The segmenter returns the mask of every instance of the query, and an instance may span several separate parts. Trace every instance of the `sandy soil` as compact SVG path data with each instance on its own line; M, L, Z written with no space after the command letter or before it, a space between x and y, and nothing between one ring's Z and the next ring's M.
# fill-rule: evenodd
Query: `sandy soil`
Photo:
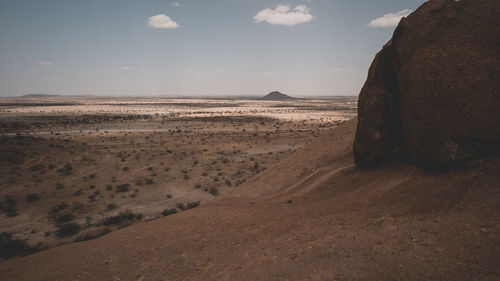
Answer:
M430 172L404 161L394 161L374 170L364 171L354 167L352 157L352 142L357 120L352 120L324 134L243 184L201 207L153 221L133 225L91 241L69 244L36 253L27 257L10 259L0 264L0 276L2 280L497 280L499 275L500 231L500 157L494 156L470 162L443 173Z
M25 252L32 252L30 246L42 249L78 240L88 240L134 223L155 219L201 205L237 188L243 183L259 174L355 114L355 98L344 97L326 100L302 100L278 102L253 100L145 99L104 99L86 98L0 99L0 181L0 233L8 233L15 240L23 241L29 245Z

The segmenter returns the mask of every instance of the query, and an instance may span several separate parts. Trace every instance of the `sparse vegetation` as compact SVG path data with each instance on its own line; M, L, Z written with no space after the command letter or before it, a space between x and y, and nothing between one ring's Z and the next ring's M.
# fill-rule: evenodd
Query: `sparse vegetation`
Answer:
M117 206L115 203L109 203L107 206L107 210L110 211L108 210L112 210L118 207Z
M116 225L122 224L128 222L135 220L141 220L142 218L142 214L137 214L133 213L129 210L125 211L121 211L118 215L108 217L103 220L100 224L105 226Z
M26 196L26 200L29 202L33 202L39 200L40 198L39 194L38 193L34 193L32 194L28 194L30 195Z
M77 236L77 238L75 238L74 242L79 242L91 240L98 238L102 236L111 232L111 230L107 228L102 228L104 229L99 229L96 231L91 231L86 233L82 235Z
M60 190L64 189L64 185L62 183L58 182L57 184L56 182L56 190Z
M43 170L45 167L45 165L41 164L37 164L32 166L29 168L29 171L33 171L31 172Z
M41 249L40 245L31 246L24 241L19 239L13 239L13 234L9 232L2 232L0 235L0 258L7 259L17 256L22 256L31 254L40 250Z
M128 192L130 189L130 184L121 184L117 186L116 191L117 192Z
M73 167L71 163L66 163L63 167L57 170L58 172L63 174L66 175L70 175L73 169Z
M197 202L188 202L187 205L187 209L190 209L198 207L200 205L200 201L195 201Z
M211 195L216 196L219 194L217 188L212 186L213 187L210 187L208 191Z
M18 213L16 207L17 203L16 199L12 196L5 196L3 200L3 201L0 202L0 211L4 212L5 213L7 217L14 217L18 215Z
M77 234L80 231L81 227L79 224L75 223L68 223L64 224L60 224L56 226L57 228L55 235L60 238L63 238Z
M61 213L63 214L56 213L53 218L56 223L60 224L68 222L74 219L74 215L70 213Z
M264 169L295 150L294 145L309 141L311 130L316 130L316 123L294 122L283 122L266 118L245 116L247 110L243 106L236 116L220 116L216 113L209 113L210 116L192 116L184 111L154 115L150 114L110 114L84 115L77 113L73 115L44 117L39 121L30 123L17 120L15 125L8 120L2 130L19 134L15 137L2 137L7 139L2 159L13 159L0 173L6 184L18 187L13 195L6 191L0 194L0 213L8 217L23 215L13 219L6 220L6 224L25 223L31 220L44 224L60 226L74 224L80 224L80 228L75 236L75 241L83 241L100 235L96 229L105 222L109 231L143 218L129 211L118 214L119 208L133 202L146 206L144 213L148 218L158 216L156 208L148 209L147 204L155 205L160 199L172 204L181 199L184 203L164 209L160 214L166 216L198 206L200 199L223 194L231 187L237 186ZM48 242L59 236L47 228L37 227L36 232L30 227L21 231L22 237L43 237L46 232ZM42 208L57 198L61 202L40 215L24 215L19 208L29 201L29 209ZM49 136L32 137L24 136L24 131L52 131ZM270 139L273 146L289 145L290 150L268 152ZM192 110L198 111L191 101L184 101L179 104L166 106L187 106ZM110 131L101 126L116 126L124 129ZM196 104L204 109L200 113L206 111L205 104ZM70 227L64 226L59 233L63 233ZM264 152L258 153L249 153L249 149ZM55 124L61 125L57 129L50 127ZM223 133L212 129L223 128ZM102 214L111 215L103 220ZM264 149L260 143L268 145Z
M163 217L168 216L174 214L176 214L178 212L177 209L173 208L169 209L166 209L162 212L162 216L165 216Z
M69 207L69 205L68 204L63 202L63 203L58 204L54 206L50 209L49 214L56 213Z

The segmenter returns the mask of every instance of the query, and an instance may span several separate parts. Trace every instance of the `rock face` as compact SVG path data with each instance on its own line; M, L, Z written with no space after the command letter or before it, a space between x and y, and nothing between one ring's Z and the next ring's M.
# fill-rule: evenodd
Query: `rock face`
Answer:
M431 0L407 17L402 19L395 31L393 37L376 56L370 68L367 80L360 93L358 107L358 125L354 145L355 161L359 167L373 167L393 157L393 153L402 153L428 167L439 168L498 149L500 144L500 0Z
M281 100L292 100L295 99L287 95L277 91L273 91L262 98L264 100L278 101Z

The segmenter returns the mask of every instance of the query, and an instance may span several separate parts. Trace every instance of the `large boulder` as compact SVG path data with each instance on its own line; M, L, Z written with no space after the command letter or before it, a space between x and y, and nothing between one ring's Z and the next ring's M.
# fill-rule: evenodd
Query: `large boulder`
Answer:
M432 0L427 2L406 18L402 19L395 31L393 37L376 56L370 68L367 80L359 95L358 116L359 120L354 145L355 161L359 167L373 167L391 158L397 153L403 153L413 159L429 167L440 168L499 149L500 141L500 0Z

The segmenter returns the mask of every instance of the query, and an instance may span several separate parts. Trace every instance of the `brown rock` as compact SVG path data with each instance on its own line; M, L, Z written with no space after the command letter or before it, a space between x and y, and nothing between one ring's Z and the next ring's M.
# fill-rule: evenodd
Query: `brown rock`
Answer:
M500 1L492 0L434 0L426 3L400 22L391 40L376 57L371 66L367 80L360 94L358 111L359 121L354 145L355 159L358 166L365 167L372 167L390 158L392 153L399 148L413 159L427 166L438 168L496 150L500 144L500 34Z

